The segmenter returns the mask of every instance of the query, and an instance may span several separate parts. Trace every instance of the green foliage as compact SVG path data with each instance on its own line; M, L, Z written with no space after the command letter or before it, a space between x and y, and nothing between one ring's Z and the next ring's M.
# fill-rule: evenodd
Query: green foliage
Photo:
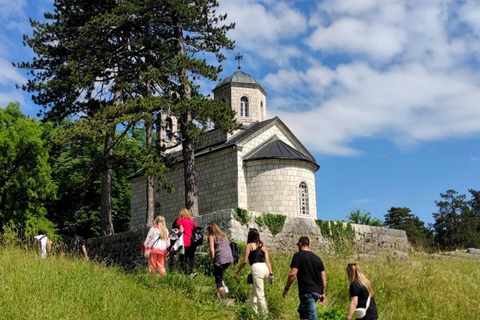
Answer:
M91 137L79 140L67 138L65 132L73 127L72 121L67 119L54 128L48 136L51 152L50 162L53 169L52 176L59 186L56 199L47 202L48 218L56 223L61 233L65 235L73 231L85 238L100 236L100 205L102 180L102 166L98 159L102 157L104 145L102 136L99 132L92 133ZM116 153L113 157L114 161L112 163L114 170L112 178L112 217L114 228L117 232L129 231L131 191L127 177L141 168L141 139L132 131L120 139L121 132L116 133L117 140Z
M285 224L286 219L286 215L275 214L265 213L263 214L262 215L262 219L264 223L269 229L273 236L281 232Z
M448 190L445 194L440 194L442 201L435 201L439 211L433 214L435 221L433 225L435 236L435 244L442 249L454 249L472 247L480 247L480 221L479 206L480 192L473 190L469 190L472 196L470 201L466 201L466 195L460 195L454 190Z
M24 231L27 220L40 221L47 213L44 203L55 198L57 187L51 178L51 168L48 162L49 157L48 150L44 137L45 133L49 130L50 124L43 124L32 118L25 117L20 110L18 103L10 103L5 109L0 107L0 218L3 224L10 224Z
M255 224L256 222L258 226L261 227L265 226L265 221L264 223L263 215L259 216L255 216L254 218Z
M347 256L352 254L354 250L355 231L349 222L348 223L341 221L330 221L316 220L316 224L320 229L323 237L328 238L330 245L330 249L333 249L335 253L340 255Z
M433 243L432 233L429 229L425 227L424 223L416 216L410 213L411 211L410 209L405 207L401 208L397 207L392 207L385 216L385 225L386 227L405 231L407 235L409 241L414 247L427 249L432 247Z
M328 320L345 320L348 313L348 310L345 309L338 306L334 306L334 307L328 310L323 311L318 314L319 319Z
M249 223L252 219L252 217L248 212L248 210L241 208L238 207L233 210L233 217L243 225L245 225Z
M382 227L384 226L383 222L380 219L376 218L372 218L370 212L361 212L360 209L357 209L351 212L350 213L348 217L347 217L350 223L356 224L360 224L373 226Z
M210 254L206 252L202 252L201 254L197 255L196 260L196 268L198 272L201 272L207 276L211 276L213 272L213 266L211 261Z

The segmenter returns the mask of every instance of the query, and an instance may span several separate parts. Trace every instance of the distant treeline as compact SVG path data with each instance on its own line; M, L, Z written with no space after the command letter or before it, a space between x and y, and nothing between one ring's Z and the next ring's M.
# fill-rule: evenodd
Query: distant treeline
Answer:
M470 199L464 194L460 194L454 190L447 190L446 193L440 193L441 201L435 201L438 211L432 214L436 222L427 226L416 215L412 214L410 209L406 207L392 207L385 216L384 222L376 218L372 218L369 212L361 212L359 209L352 211L348 217L349 222L353 223L377 226L382 226L406 231L409 241L413 246L428 249L433 249L448 250L474 247L475 248L480 248L480 191L469 189Z

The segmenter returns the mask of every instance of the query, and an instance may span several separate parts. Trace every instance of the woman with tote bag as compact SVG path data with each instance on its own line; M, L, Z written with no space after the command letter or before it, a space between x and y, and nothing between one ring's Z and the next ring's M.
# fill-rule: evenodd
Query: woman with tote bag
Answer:
M355 313L356 319L373 320L378 319L378 313L374 297L374 291L370 282L362 271L361 267L355 263L349 263L347 267L347 272L350 285L349 292L350 290L350 303L346 320L351 320Z

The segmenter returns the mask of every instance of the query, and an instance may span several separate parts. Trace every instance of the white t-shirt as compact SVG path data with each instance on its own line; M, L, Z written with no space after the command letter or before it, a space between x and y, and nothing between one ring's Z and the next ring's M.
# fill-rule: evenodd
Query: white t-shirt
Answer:
M41 256L44 260L46 258L47 254L47 243L48 237L45 235L38 235L34 237L39 243L39 247L41 251Z

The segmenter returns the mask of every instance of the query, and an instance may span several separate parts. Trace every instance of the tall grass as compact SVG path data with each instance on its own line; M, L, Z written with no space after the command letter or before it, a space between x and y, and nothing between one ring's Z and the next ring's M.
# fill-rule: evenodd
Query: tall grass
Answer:
M217 300L213 277L201 274L192 280L180 273L173 272L162 278L151 277L145 269L133 274L127 274L120 269L108 267L90 262L52 255L42 261L34 251L8 246L0 248L0 319L216 319L258 319L248 307L248 291L250 287L246 284L247 266L238 279L233 278L234 268L228 268L224 279L230 290L229 297L236 299L236 306L223 308ZM447 257L441 258L418 254L405 261L380 258L374 261L359 261L376 290L376 300L381 319L480 319L480 313L480 260ZM345 269L348 262L347 258L322 256L327 274L327 299L325 305L318 305L317 310L324 319L345 319L348 303L348 284ZM296 281L285 300L281 295L289 269L291 254L272 253L271 258L276 280L272 285L266 285L267 302L270 312L268 319L298 319L296 310L298 303Z

